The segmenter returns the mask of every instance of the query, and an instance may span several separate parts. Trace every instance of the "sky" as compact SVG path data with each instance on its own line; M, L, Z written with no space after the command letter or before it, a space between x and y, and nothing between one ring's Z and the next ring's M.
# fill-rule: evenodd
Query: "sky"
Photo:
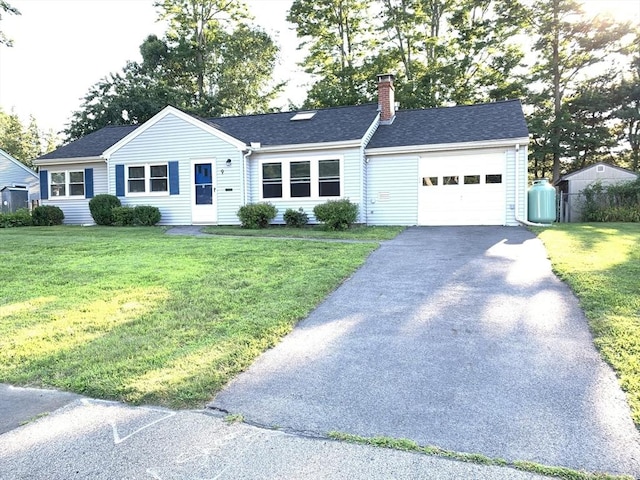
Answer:
M118 72L128 60L135 61L140 60L139 47L148 34L154 33L161 37L164 32L164 25L156 21L157 13L151 0L9 0L10 4L21 12L21 16L3 15L0 28L15 43L12 48L0 46L0 107L6 112L15 111L25 123L32 114L42 130L58 132L64 129L73 111L79 108L81 99L91 86L111 72ZM275 106L287 107L289 100L299 104L305 99L307 77L297 65L305 54L297 49L298 43L293 27L285 19L292 0L247 0L256 22L275 38L281 49L281 62L275 72L276 80L289 80L288 87ZM640 21L640 0L584 0L586 11L591 14L608 11L620 19Z

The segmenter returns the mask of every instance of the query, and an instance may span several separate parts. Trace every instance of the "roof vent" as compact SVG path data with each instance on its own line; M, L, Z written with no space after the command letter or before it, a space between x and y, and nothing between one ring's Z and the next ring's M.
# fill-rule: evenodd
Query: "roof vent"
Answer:
M293 121L304 120L308 120L314 117L317 112L315 111L303 111L295 114L290 120Z

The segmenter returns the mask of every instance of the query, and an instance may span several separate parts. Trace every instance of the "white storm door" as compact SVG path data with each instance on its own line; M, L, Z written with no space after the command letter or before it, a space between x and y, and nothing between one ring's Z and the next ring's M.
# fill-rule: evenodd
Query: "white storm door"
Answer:
M215 161L201 160L193 160L191 165L192 195L192 224L215 224L217 220L216 190L215 183Z

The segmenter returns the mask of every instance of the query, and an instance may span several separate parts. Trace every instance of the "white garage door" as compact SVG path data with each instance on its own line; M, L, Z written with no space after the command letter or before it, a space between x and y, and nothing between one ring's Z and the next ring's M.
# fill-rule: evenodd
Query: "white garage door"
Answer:
M419 177L419 202L418 225L504 225L506 221L505 153L494 154L485 154L432 157L420 158Z

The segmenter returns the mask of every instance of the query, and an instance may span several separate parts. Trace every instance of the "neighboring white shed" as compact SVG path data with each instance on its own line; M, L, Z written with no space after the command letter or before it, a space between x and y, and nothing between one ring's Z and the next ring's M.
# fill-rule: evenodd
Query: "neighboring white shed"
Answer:
M605 163L601 162L584 168L566 175L560 178L556 185L560 193L560 215L561 221L570 222L581 222L581 193L585 188L598 182L604 186L625 182L633 181L638 178L638 174L632 171Z
M1 207L8 207L9 201L7 196L13 191L24 189L28 191L27 202L24 206L26 209L32 201L39 200L39 176L33 171L6 152L0 149L0 189L3 189L3 196L7 201L7 205L0 205L0 211L9 210Z

